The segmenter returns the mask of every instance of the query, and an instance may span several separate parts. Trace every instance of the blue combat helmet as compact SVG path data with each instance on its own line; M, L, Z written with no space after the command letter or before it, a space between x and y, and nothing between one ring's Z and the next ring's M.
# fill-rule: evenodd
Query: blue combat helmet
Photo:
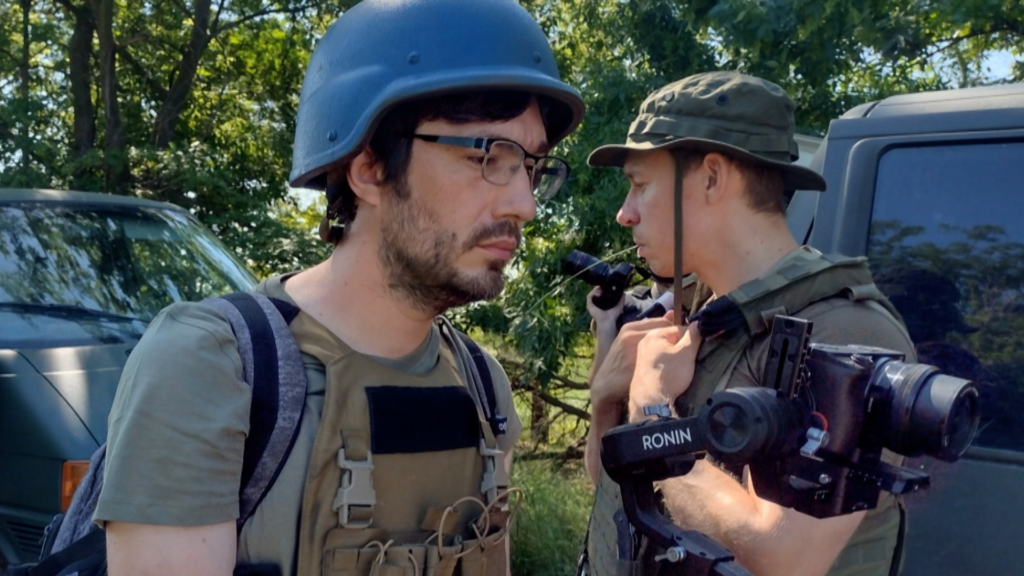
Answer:
M305 75L298 110L290 185L324 190L326 169L334 163L351 159L365 146L383 115L398 103L419 98L484 89L521 90L550 97L552 104L545 120L552 146L574 130L584 117L584 104L579 92L562 82L547 38L532 16L514 0L365 0L346 12L327 32L315 48Z

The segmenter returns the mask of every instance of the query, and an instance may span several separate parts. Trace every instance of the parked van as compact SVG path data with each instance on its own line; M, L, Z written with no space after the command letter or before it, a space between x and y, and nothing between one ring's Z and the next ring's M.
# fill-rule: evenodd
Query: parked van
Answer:
M149 321L165 306L182 300L200 300L225 293L252 290L256 279L215 237L183 209L167 204L113 195L36 190L0 189L0 567L37 560L45 526L68 505L92 453L106 440L108 416L120 375L131 349L141 337Z

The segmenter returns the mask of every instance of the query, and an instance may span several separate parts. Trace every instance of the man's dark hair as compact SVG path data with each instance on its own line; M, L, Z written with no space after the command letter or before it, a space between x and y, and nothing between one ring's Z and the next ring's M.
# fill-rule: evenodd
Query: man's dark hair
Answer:
M725 155L743 175L746 183L746 192L747 202L751 209L759 213L786 215L787 200L784 189L782 173L777 169L761 163L726 154ZM676 155L680 158L684 177L692 170L700 165L708 152L699 150L681 148L676 151Z
M412 141L409 137L422 122L440 120L456 124L476 122L499 122L511 120L523 114L535 99L539 104L542 118L546 118L549 106L546 98L522 91L498 90L485 90L478 92L430 97L400 104L385 114L367 145L370 152L383 168L383 184L391 184L396 193L401 194L408 189L403 185L411 157ZM320 228L321 239L336 246L341 242L355 217L357 208L355 195L349 186L347 178L347 162L330 167L327 174L326 191L328 202L327 214Z
M761 163L739 158L731 158L745 178L748 205L756 212L785 216L787 204L784 188L782 172L776 168Z

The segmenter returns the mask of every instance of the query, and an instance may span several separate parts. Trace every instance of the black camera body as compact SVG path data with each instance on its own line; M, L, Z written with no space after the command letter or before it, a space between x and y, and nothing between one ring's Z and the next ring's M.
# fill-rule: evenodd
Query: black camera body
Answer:
M906 362L902 353L869 346L807 344L811 323L796 318L778 317L775 323L762 387L723 391L712 395L698 418L698 428L705 432L706 451L729 469L748 465L759 496L821 519L876 507L881 490L901 494L928 486L928 475L886 463L882 458L885 449L904 456L924 455L955 462L969 446L978 423L978 391L972 382L941 374L933 366Z
M928 486L927 474L883 462L883 449L905 456L924 455L955 462L969 446L978 425L978 390L972 382L939 373L934 366L906 362L903 353L871 347L809 344L811 322L779 315L774 321L767 362L760 387L722 390L713 394L695 417L664 418L616 427L603 436L601 451L602 463L610 477L620 484L626 515L641 533L663 546L682 546L682 531L658 515L652 482L688 473L696 459L709 456L724 468L737 474L747 465L759 497L821 519L877 507L881 490L901 494Z

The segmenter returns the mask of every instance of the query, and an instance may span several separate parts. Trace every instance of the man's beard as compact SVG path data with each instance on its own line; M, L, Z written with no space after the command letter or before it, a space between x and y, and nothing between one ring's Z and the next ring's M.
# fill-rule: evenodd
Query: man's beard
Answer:
M411 197L406 183L400 181L387 199L387 215L381 225L381 241L379 256L389 288L417 307L432 314L439 314L450 308L496 297L504 287L503 270L505 263L497 258L489 262L486 271L473 275L462 272L454 265L457 258L481 243L491 239L514 238L518 244L521 238L519 227L511 221L505 220L474 229L460 246L454 232L443 229L435 213Z

